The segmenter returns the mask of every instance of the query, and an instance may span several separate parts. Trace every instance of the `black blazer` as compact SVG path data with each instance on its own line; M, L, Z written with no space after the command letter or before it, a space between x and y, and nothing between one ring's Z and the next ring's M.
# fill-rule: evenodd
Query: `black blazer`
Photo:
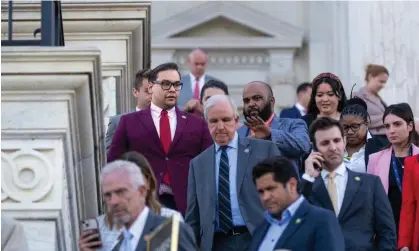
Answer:
M385 191L379 177L374 175L363 173L358 173L347 169L348 173L348 180L341 209L338 218L345 241L345 251L392 251L397 250L396 227L391 207ZM333 206L329 196L323 178L320 176L315 179L314 183L301 179L300 184L300 191L309 200L311 204L333 211Z

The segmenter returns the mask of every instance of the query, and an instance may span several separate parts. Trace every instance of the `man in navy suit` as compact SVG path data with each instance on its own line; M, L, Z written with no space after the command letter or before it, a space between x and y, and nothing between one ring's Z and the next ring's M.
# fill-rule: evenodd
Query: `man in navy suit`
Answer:
M293 107L289 108L283 109L280 114L280 118L300 118L305 115L310 101L312 89L312 87L311 83L306 82L301 84L297 87L297 101L296 103Z
M312 204L329 210L335 213L338 220L344 236L346 251L392 251L397 250L396 227L391 207L389 201L379 177L370 174L354 172L345 167L343 160L345 145L343 129L339 121L327 117L317 118L310 127L310 139L315 149L305 162L305 172L300 182L300 188L303 194Z
M299 178L291 162L287 159L283 157L273 157L265 160L258 164L253 170L253 179L256 185L262 204L266 210L265 215L265 220L254 232L252 238L252 251L270 251L280 249L285 249L295 251L342 251L345 249L344 244L344 239L335 215L330 211L310 205L303 196L298 194L298 182Z

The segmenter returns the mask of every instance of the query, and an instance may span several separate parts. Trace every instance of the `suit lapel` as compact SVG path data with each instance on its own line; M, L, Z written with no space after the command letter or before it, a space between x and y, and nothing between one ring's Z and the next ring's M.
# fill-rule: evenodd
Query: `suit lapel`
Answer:
M288 224L283 233L278 241L275 246L276 249L279 248L283 247L286 242L299 228L304 222L304 218L308 211L308 207L309 207L308 203L305 199L301 204Z
M139 112L137 113L140 118L141 124L142 122L144 126L149 133L150 136L155 143L156 147L163 153L164 153L164 149L163 148L159 137L154 123L152 117L150 107L148 107L148 108L143 111L145 112ZM150 144L151 147L154 144Z
M239 195L244 178L246 172L248 167L248 161L251 151L248 138L240 137L238 139L238 150L237 148L238 153L237 158L238 156L237 165L237 192Z
M180 139L182 135L184 129L187 123L188 117L189 116L185 113L183 113L176 107L175 106L176 112L176 128L175 133L172 144L171 145L169 151L169 153L171 149L175 147L176 144Z
M199 170L203 170L205 176L202 177L208 177L208 183L210 187L209 192L210 190L210 198L214 206L216 203L217 199L216 190L217 192L216 183L216 176L215 155L216 157L215 148L215 143L211 145L209 151L206 151L206 155L205 158L204 163L207 163L209 168L199 168Z
M342 220L344 215L349 208L360 186L363 181L361 177L354 172L350 171L352 170L347 169L348 174L348 178L347 185L345 191L343 202L338 216L339 220Z
M145 236L151 233L155 228L155 227L159 225L160 224L156 224L155 219L155 215L150 210L145 224L143 230L142 234L138 242L137 246L136 251L141 251L146 250L146 246Z
M279 117L276 115L275 114L271 122L270 127L272 129L279 129L281 125L281 121Z
M333 205L331 201L330 197L327 190L322 177L319 175L315 180L313 186L313 196L322 204L323 208L325 208L334 211Z

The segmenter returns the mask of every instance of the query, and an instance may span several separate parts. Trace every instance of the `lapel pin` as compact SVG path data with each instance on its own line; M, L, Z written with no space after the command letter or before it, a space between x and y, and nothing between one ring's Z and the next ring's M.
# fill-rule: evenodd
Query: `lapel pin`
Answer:
M354 179L356 180L354 181L360 181L360 179L357 175Z
M186 119L186 116L182 115L182 118L185 119Z
M302 220L303 219L297 218L295 223L298 224L300 224Z
M244 152L247 153L249 152L249 149L245 149Z

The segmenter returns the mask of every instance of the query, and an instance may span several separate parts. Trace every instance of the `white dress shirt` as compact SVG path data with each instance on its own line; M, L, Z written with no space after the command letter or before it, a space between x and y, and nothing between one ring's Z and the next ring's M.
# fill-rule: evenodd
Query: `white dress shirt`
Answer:
M140 108L136 107L136 110L137 112L141 110Z
M135 251L137 247L139 241L142 235L145 224L148 217L149 210L148 207L144 207L144 208L141 213L137 216L137 218L133 223L128 231L133 235L132 239L131 240L131 244L132 250L123 250L126 251ZM120 230L123 231L123 230L124 229Z
M192 93L194 93L196 85L196 77L191 73L190 72L191 85ZM199 91L201 91L205 83L205 74L203 74L199 79Z
M162 109L152 103L151 104L150 106L152 118L158 134L160 138L160 118ZM170 126L171 136L172 142L175 134L177 122L175 106L169 110L168 111L169 122Z
M347 158L348 154L346 150L345 149L344 156L344 163L346 167L355 172L365 173L366 171L365 158L365 148L366 144L357 152L352 154L351 158L349 159ZM371 138L371 134L367 131L367 140Z
M346 167L344 163L342 163L335 171L336 174L333 180L336 185L337 191L338 209L335 215L339 215L342 205L344 198L344 196L346 189L348 178L348 173L346 169ZM320 174L325 184L327 190L328 184L328 179L329 171L323 169ZM305 173L302 177L302 178L310 182L314 182L315 179L311 177L306 174Z
M306 114L306 110L304 106L297 102L295 105L296 107L299 111L301 115L301 116L305 116Z

